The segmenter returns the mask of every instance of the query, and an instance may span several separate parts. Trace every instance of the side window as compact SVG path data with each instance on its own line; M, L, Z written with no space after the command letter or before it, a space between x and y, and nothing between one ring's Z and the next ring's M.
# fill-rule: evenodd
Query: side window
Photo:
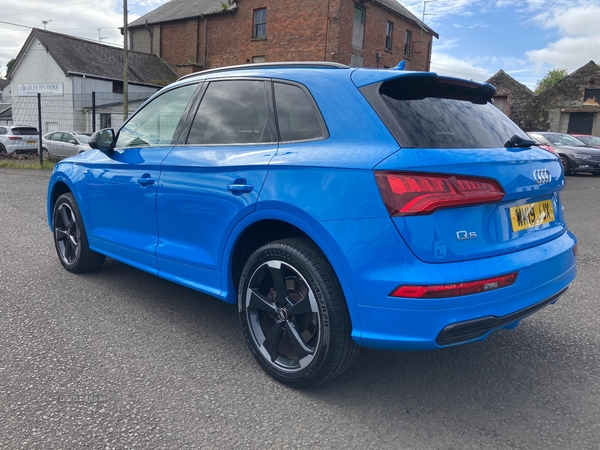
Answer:
M196 84L181 87L168 91L154 99L132 117L120 131L116 143L116 148L131 147L147 147L169 145L173 143L174 134L184 111L196 88Z
M282 141L293 141L323 138L325 135L319 119L320 115L315 106L313 101L309 98L306 92L298 86L281 83L275 83L275 99L278 124L280 135Z
M203 97L195 117L186 143L195 145L216 144L242 144L268 142L273 142L268 124L268 113L265 86L263 81L240 80L211 82Z

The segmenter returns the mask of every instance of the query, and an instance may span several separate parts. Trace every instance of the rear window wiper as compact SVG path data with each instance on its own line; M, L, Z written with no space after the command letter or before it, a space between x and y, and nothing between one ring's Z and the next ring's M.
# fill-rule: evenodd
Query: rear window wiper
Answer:
M535 146L539 146L539 143L533 140L529 139L525 139L520 136L515 134L503 145L507 148L512 148L516 147L523 148Z

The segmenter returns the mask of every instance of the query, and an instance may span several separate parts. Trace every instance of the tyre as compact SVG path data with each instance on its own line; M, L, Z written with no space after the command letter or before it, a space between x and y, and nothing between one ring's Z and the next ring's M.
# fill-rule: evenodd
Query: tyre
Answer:
M2 144L0 144L0 159L5 159L8 155L7 151L4 145Z
M280 382L294 388L311 387L332 379L340 374L350 366L358 354L359 348L351 337L351 325L343 293L332 268L320 250L310 240L294 238L271 242L263 246L253 253L244 266L238 290L238 305L240 320L245 339L255 359L268 374Z
M60 196L55 203L53 211L53 231L55 247L60 261L66 270L75 273L81 273L95 270L101 267L105 260L105 256L90 250L86 234L80 212L72 194L67 193Z
M42 148L42 160L45 161L49 161L51 159L48 150L46 148Z
M564 174L566 175L570 175L571 174L570 165L569 161L567 157L563 155L560 155L561 162L564 170Z

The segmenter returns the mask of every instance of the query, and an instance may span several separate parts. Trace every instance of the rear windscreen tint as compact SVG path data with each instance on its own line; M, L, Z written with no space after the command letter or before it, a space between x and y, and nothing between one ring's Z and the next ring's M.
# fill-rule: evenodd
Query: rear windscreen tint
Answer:
M392 80L382 83L379 89L379 94L403 133L401 145L406 147L427 148L487 148L502 147L514 134L527 138L520 128L509 119L487 100L489 93L473 84L447 81L432 77L407 77Z
M16 128L12 128L12 133L15 135L36 135L38 134L38 130L36 128L32 127L14 127Z

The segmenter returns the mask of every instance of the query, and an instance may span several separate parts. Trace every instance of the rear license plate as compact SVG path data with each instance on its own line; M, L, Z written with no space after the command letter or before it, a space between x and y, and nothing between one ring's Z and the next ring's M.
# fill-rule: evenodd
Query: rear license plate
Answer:
M34 140L26 140L26 143L29 144L34 144L38 141Z
M551 200L547 200L513 207L510 208L510 214L513 231L518 231L537 226L553 221L555 217Z

